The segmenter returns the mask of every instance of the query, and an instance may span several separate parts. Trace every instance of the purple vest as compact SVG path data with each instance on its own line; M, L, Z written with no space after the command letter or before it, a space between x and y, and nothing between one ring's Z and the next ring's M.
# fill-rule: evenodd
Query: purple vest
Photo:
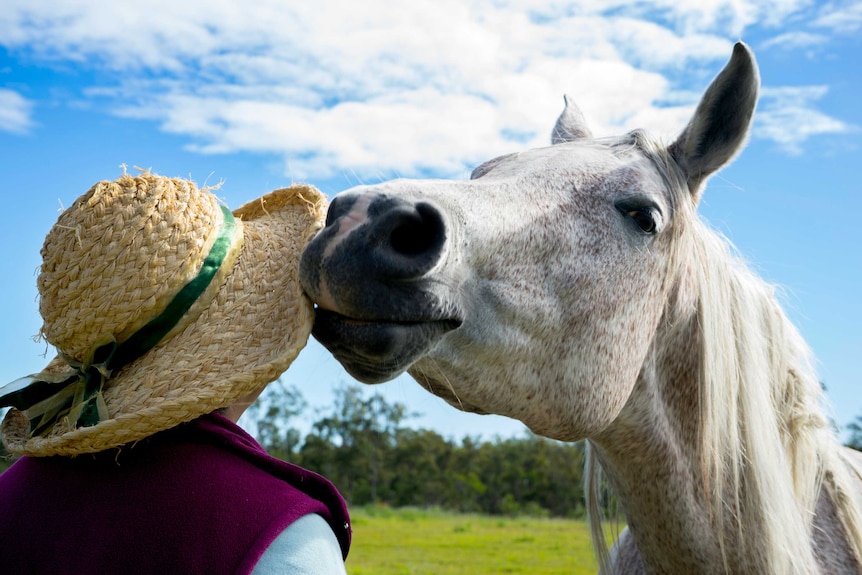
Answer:
M269 456L255 440L236 425L218 414L211 414L120 449L76 457L22 458L0 476L0 572L14 574L248 574L277 535L295 520L308 513L318 513L331 525L346 559L350 541L349 519L344 501L331 482L314 473Z

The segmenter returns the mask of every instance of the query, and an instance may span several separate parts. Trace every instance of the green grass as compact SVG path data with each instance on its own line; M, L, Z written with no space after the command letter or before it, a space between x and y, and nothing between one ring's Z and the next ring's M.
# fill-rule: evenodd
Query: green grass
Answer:
M597 573L597 567L590 544L588 528L583 520L493 517L478 515L463 515L432 510L373 508L356 508L351 511L353 526L353 542L346 566L349 575L488 575L507 574L542 575L561 574L572 575Z

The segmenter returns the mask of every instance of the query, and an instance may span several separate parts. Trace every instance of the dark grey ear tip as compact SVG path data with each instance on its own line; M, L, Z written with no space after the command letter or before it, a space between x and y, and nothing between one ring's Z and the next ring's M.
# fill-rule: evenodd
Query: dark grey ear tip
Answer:
M686 174L691 192L698 192L706 178L731 160L743 147L747 139L758 97L760 78L754 54L747 45L740 41L735 44L730 60L707 88L691 120L680 136L669 148L669 152Z
M759 84L759 72L754 54L747 44L741 41L737 41L734 46L730 62L734 66L738 68L745 68L750 73L757 77L758 82Z
M731 59L743 59L751 62L756 67L756 62L753 50L751 48L748 44L740 40L735 43L733 49Z

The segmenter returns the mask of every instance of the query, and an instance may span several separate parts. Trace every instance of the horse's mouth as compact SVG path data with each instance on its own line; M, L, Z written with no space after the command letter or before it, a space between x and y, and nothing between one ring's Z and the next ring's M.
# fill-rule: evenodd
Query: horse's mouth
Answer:
M439 341L445 334L461 326L461 320L456 318L427 319L412 321L393 321L356 319L331 311L318 308L312 334L325 348L329 350L352 376L364 383L380 383L393 379L402 373Z

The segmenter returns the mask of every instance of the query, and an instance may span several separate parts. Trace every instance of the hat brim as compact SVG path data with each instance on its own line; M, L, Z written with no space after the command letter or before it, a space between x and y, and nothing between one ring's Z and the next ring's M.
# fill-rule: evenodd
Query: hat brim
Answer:
M63 429L59 424L46 436L28 437L29 425L22 413L12 414L3 423L3 437L8 451L30 455L73 455L96 452L133 442L231 404L276 379L287 369L307 342L313 323L313 306L300 287L298 271L300 255L305 246L323 225L327 203L324 195L310 185L296 185L264 195L232 212L243 222L243 244L234 264L209 306L185 329L114 374L103 391L110 418L90 427Z

